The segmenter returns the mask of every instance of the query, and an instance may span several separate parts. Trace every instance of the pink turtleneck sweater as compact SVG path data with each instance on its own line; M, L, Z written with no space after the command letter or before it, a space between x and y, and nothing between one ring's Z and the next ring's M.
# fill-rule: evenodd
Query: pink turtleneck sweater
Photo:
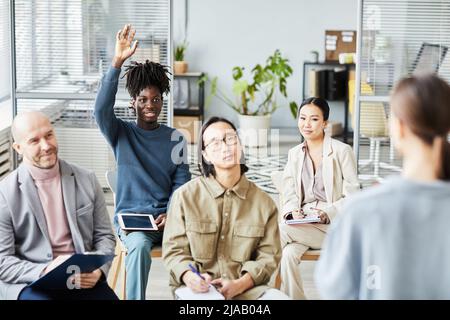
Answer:
M73 254L75 250L67 218L63 197L61 182L61 176L60 172L59 161L57 163L52 169L43 169L27 164L26 165L36 185L43 210L46 219L47 227L54 258L60 255L67 254Z

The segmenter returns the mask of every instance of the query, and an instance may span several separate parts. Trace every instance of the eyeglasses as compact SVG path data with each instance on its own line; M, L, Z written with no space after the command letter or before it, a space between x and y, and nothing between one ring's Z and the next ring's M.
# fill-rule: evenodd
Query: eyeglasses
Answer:
M238 136L235 134L231 135L227 135L225 136L221 139L213 139L207 144L206 144L204 148L206 149L207 147L211 146L211 149L215 151L221 148L222 142L229 146L234 145L236 144L238 140Z

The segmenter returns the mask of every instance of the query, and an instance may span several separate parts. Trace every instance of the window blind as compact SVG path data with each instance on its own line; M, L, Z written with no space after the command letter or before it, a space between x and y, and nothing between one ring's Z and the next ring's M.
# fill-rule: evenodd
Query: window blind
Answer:
M139 61L151 60L167 65L171 65L170 60L170 0L14 0L15 16L16 68L17 83L16 92L18 113L31 110L40 110L46 113L53 121L58 134L64 138L59 137L61 157L96 171L97 176L105 187L104 172L114 166L113 157L98 157L95 164L90 160L99 155L86 149L87 144L94 150L109 150L105 140L100 134L93 116L93 106L98 86L102 76L109 68L114 52L116 32L129 22L136 30L135 39L140 40L137 52L128 60ZM136 118L128 108L130 97L125 91L125 78L119 81L119 90L116 97L115 114L124 120L132 120ZM165 99L159 122L171 125L171 98L169 94ZM92 140L87 137L92 134Z
M406 75L424 71L434 71L450 82L450 1L437 1L399 0L395 1L375 0L363 1L362 15L361 78L362 84L369 84L373 90L370 94L361 92L361 96L369 95L380 96L388 96L395 82L400 78Z
M10 31L9 24L10 26L9 10L10 12L9 4L9 0L0 0L0 65L2 66L0 69L0 102L6 100L10 94L10 40Z
M359 172L378 180L383 177L397 172L401 164L392 147L388 132L389 96L394 84L402 77L420 72L436 72L450 83L450 0L444 0L408 0L398 0L394 1L380 0L359 0L358 50L357 83L355 100L356 114L354 120L356 124L354 131L354 145L358 158ZM375 165L380 169L377 174L373 174Z
M11 171L12 167L12 152L10 134L10 129L9 127L0 131L0 180L7 176L7 174Z

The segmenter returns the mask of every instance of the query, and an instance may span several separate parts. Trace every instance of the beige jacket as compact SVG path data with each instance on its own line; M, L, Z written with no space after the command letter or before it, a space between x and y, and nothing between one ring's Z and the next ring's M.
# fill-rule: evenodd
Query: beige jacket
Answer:
M325 203L320 203L318 207L327 213L331 221L339 211L346 196L359 190L360 186L357 175L357 169L355 157L352 149L349 145L345 144L326 135L324 140L323 147L322 173L327 202ZM304 143L302 143L293 148L289 151L287 164L283 172L282 185L282 208L281 213L283 216L287 213L302 207L301 199L303 198L301 184L301 177L305 153L302 148ZM325 229L325 225L315 224L317 227Z
M182 286L182 275L189 270L189 264L194 264L201 273L208 273L214 278L237 279L247 272L253 279L255 286L234 299L257 299L268 289L267 284L273 273L276 269L281 257L281 246L277 220L278 212L277 207L271 198L243 175L238 183L231 190L226 190L212 177L200 177L192 180L175 191L172 197L168 212L163 241L163 258L166 266L170 273L170 284L173 289Z

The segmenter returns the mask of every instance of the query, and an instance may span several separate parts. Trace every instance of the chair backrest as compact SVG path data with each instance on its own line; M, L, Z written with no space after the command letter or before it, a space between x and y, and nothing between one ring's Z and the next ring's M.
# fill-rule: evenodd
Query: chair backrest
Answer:
M383 103L377 102L362 102L360 106L360 135L367 137L385 137L389 135L388 130L388 120L385 109Z
M427 43L423 42L411 67L410 73L413 74L418 73L431 72L438 73L440 67L445 58L446 54L449 48L440 44L435 44Z
M272 181L276 189L279 193L281 193L282 179L283 171L272 171L271 176Z
M278 192L279 198L277 206L281 217L281 212L283 203L282 196L282 181L283 171L272 171L271 176L272 183L273 183L275 187Z
M389 136L388 127L388 118L386 114L385 105L381 102L360 102L360 135L367 137L384 137ZM355 89L355 80L349 80L349 111L352 116L352 126L355 127L354 101ZM364 82L361 85L361 92L365 95L375 95L371 85Z
M117 171L115 170L110 170L106 171L105 175L108 186L110 189L114 194L116 193L117 183Z

